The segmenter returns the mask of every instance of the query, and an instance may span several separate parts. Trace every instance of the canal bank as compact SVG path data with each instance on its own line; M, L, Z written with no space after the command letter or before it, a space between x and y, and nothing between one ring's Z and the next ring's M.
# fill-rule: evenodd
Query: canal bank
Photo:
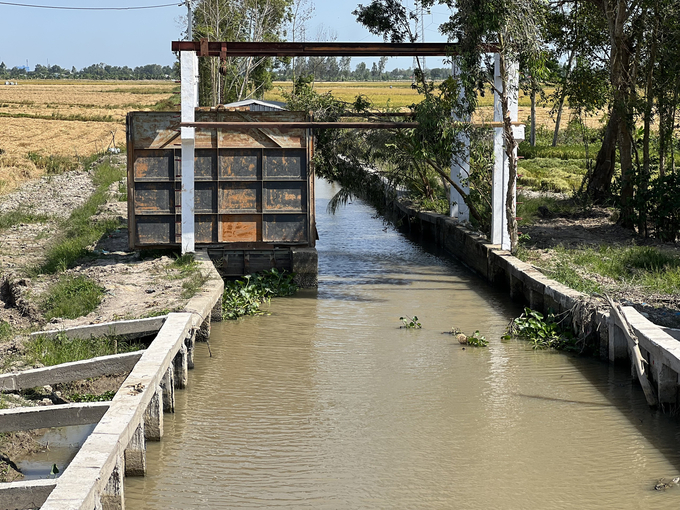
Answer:
M333 216L325 213L327 201L335 189L324 183L319 189L319 290L301 290L297 296L272 300L269 316L245 318L214 325L211 338L212 359L201 344L196 352L201 362L189 375L188 391L178 393L177 412L166 417L164 441L148 445L147 477L126 479L127 509L222 508L488 508L521 509L568 508L667 508L677 502L680 491L653 491L657 480L680 472L675 419L649 411L641 391L630 383L629 371L622 367L605 367L597 360L550 351L533 351L525 341L500 341L509 320L521 312L521 307L458 264L431 255L374 216L376 211L357 200ZM453 326L470 333L477 329L489 339L489 348L464 348L448 333ZM423 329L401 329L400 315L418 315Z

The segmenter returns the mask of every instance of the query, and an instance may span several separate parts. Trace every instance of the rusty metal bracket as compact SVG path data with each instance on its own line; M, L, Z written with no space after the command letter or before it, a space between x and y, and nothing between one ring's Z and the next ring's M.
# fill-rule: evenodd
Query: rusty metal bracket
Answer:
M207 38L201 38L200 41L200 46L198 51L198 55L199 57L208 56L209 54L209 42Z
M220 56L220 62L219 73L223 75L224 76L226 76L227 72L227 66L226 62L227 52L227 45L226 41L221 43Z

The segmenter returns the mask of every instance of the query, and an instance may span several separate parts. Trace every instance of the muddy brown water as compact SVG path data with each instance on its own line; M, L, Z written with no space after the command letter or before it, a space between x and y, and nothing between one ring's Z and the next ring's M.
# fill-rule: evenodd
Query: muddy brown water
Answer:
M375 218L372 209L357 201L331 217L324 211L333 186L318 183L318 201L320 281L318 291L301 291L296 297L274 300L270 315L213 325L210 359L204 344L199 345L188 389L177 392L177 413L165 416L165 435L160 443L148 443L148 476L124 480L127 509L259 508L370 509L381 508L624 509L679 508L680 486L664 492L652 490L657 479L680 474L677 419L649 411L640 388L631 384L629 371L592 360L550 351L533 351L523 342L499 340L507 324L521 309L458 265L431 255ZM489 339L489 348L463 348L447 332L454 326L470 333L477 329ZM417 315L423 326L420 330L400 329L400 315Z

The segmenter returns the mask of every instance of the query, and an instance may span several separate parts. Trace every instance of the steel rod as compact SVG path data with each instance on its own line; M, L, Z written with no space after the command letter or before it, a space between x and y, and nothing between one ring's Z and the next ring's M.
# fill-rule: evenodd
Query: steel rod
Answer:
M226 129L241 129L245 130L262 128L267 129L277 128L290 129L306 129L310 128L325 129L339 128L366 129L414 128L419 126L419 122L315 122L311 121L303 122L270 122L245 121L241 122L188 122L180 123L180 127L189 127L209 129L221 128ZM504 124L501 122L488 122L486 123L471 123L472 128L501 128ZM523 125L523 123L516 122L512 122L511 125ZM457 123L462 125L465 123Z

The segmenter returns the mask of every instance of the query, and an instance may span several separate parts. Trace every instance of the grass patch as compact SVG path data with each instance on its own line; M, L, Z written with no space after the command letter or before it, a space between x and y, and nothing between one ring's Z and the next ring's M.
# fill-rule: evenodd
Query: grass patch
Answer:
M29 208L24 207L19 207L18 209L0 214L0 231L22 223L44 223L50 219L49 215L33 213Z
M181 297L184 299L189 299L194 296L207 280L208 278L201 273L198 262L196 262L192 253L188 253L178 257L173 261L172 266L179 269L179 278L185 280L182 285L182 290Z
M575 144L567 145L559 145L554 147L550 144L538 144L532 147L528 141L522 141L519 145L517 154L525 159L546 158L566 160L577 159L586 159L586 150L584 145ZM601 145L589 145L588 152L588 157L594 159Z
M161 100L148 108L153 111L179 111L181 104L181 96L178 94L174 94L169 97Z
M43 303L45 318L49 320L55 317L74 319L86 315L94 310L99 306L104 293L104 289L86 277L81 275L77 276L63 275L56 283L51 286Z
M23 118L45 120L70 121L91 122L115 122L116 120L113 116L109 115L102 116L100 115L89 115L75 114L65 115L54 112L50 115L21 113L10 113L0 112L0 117L7 118Z
M97 222L92 222L91 217L96 214L99 207L107 201L108 187L113 183L122 179L125 175L125 170L104 162L95 169L93 179L96 189L86 203L74 210L68 219L64 221L60 228L62 232L57 241L52 247L48 249L44 263L36 269L37 273L51 274L65 270L73 265L76 261L89 253L87 248L98 240L104 235L113 231L120 226L117 220L109 219Z
M199 263L196 262L192 253L188 253L180 256L176 255L175 260L168 265L168 268L178 270L178 273L169 274L167 278L177 280L183 279L181 297L184 299L189 299L195 295L201 288L208 278L201 273Z
M539 159L520 160L518 167L518 185L524 186L541 191L566 192L572 192L578 189L587 171L586 163L586 159L576 159L538 158Z
M33 162L38 168L44 169L46 174L51 175L56 175L75 170L79 167L79 162L75 157L50 155L49 157L36 152L29 152L27 156L29 160Z
M529 198L523 195L519 195L517 202L517 216L522 219L519 221L519 225L530 225L535 223L539 218L543 217L540 210L544 208L548 210L551 215L564 216L573 216L583 211L573 199L558 199L551 197L543 197Z
M4 321L0 321L0 342L3 342L7 340L13 335L14 331L13 327L9 323Z
M70 339L61 333L54 338L39 337L27 343L26 348L26 357L33 363L39 362L45 366L50 366L102 356L135 351L146 348L143 344L130 342L119 342L113 338L107 337L84 339Z
M85 394L73 393L68 395L69 400L73 402L96 402L111 401L114 397L117 391L110 390L112 391L107 391L101 394Z
M541 268L546 275L578 291L588 293L614 291L620 286L638 287L654 293L672 295L680 292L680 258L665 253L654 247L644 246L608 246L604 245L597 248L586 248L568 249L559 247L551 251L549 260L538 259L531 251L523 249L518 252L520 258ZM612 280L611 284L598 283L596 275Z

